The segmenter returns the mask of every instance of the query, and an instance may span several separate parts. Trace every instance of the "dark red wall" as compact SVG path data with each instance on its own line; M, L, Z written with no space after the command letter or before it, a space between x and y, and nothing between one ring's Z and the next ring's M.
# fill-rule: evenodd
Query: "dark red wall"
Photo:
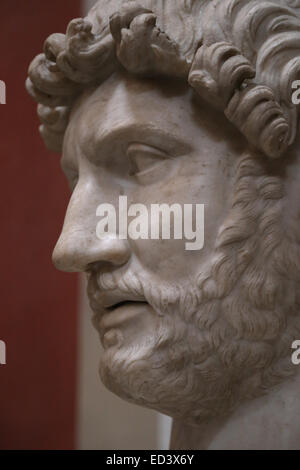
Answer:
M57 272L51 264L51 252L59 232L68 198L68 190L59 167L59 156L47 152L38 133L38 120L36 116L36 106L27 95L24 86L28 66L33 57L42 50L43 41L53 32L64 32L69 20L80 15L80 0L1 0L0 11L0 79L7 83L7 105L0 105L1 225L1 273L0 338L7 344L7 365L0 365L0 449L68 449L74 447L75 408L77 311L77 280L75 276Z

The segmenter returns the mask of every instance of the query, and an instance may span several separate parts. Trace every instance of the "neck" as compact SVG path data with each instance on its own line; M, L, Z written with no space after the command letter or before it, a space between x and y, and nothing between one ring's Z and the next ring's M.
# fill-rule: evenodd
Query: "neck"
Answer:
M170 448L178 450L182 449L187 450L288 450L298 450L300 445L300 424L299 420L300 404L300 370L294 377L275 387L266 395L242 404L229 417L210 420L197 427L185 424L174 419L173 423Z

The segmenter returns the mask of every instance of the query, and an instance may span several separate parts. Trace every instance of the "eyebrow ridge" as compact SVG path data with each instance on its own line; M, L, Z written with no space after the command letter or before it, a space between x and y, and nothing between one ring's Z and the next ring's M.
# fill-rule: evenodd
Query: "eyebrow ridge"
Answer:
M134 123L136 124L131 124L121 125L113 129L107 130L91 138L90 136L84 139L80 144L81 150L85 153L88 148L88 157L93 158L93 157L99 148L104 147L114 141L123 140L132 141L129 143L137 142L141 144L145 143L151 145L159 150L162 145L164 151L176 151L175 156L186 153L192 149L192 146L186 142L179 136L173 133L167 132L160 128L159 128L152 124L145 124L143 125Z

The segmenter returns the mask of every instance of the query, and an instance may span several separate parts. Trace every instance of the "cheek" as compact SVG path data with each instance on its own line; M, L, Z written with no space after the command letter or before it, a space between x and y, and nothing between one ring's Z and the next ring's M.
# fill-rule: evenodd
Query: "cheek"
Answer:
M196 219L196 205L204 204L204 245L201 249L193 250L187 249L187 244L196 240L187 240L184 236L180 239L174 239L174 225L172 216L170 227L171 239L145 239L129 240L133 252L142 270L157 275L159 279L172 282L181 280L198 273L202 265L209 257L212 251L217 230L216 217L210 217L211 212L215 212L213 197L210 183L204 183L205 178L201 176L178 176L164 185L153 185L136 194L134 199L146 205L148 210L148 214L151 214L151 204L166 204L170 206L174 204L179 204L181 208L182 219L184 220L185 204L193 205L193 215L187 228L197 232L197 239L200 241L203 222L198 213ZM149 236L151 233L151 224L154 220L149 217ZM186 227L184 223L182 229L183 235Z
M189 251L185 250L185 240L142 240L130 241L132 244L132 250L135 255L142 270L166 282L178 282L186 280L188 276L196 275L199 271L203 257L203 250L197 251Z

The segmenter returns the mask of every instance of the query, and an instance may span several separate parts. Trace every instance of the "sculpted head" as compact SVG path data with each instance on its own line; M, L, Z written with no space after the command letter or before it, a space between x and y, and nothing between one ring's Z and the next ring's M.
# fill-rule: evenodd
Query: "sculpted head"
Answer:
M291 343L300 335L300 199L299 195L300 161L298 127L298 108L292 104L292 82L300 76L300 10L295 1L217 0L171 0L107 1L100 0L85 19L72 20L65 34L54 34L45 41L44 53L36 57L30 66L26 89L39 103L40 131L48 147L62 154L62 167L73 189L62 232L53 254L54 263L61 270L87 272L89 298L104 349L100 365L100 377L109 389L129 401L152 408L194 424L210 417L228 413L243 401L260 395L295 372L291 359ZM188 252L183 239L124 239L115 234L100 240L96 235L96 208L101 203L117 204L121 194L132 204L205 204L204 248Z

